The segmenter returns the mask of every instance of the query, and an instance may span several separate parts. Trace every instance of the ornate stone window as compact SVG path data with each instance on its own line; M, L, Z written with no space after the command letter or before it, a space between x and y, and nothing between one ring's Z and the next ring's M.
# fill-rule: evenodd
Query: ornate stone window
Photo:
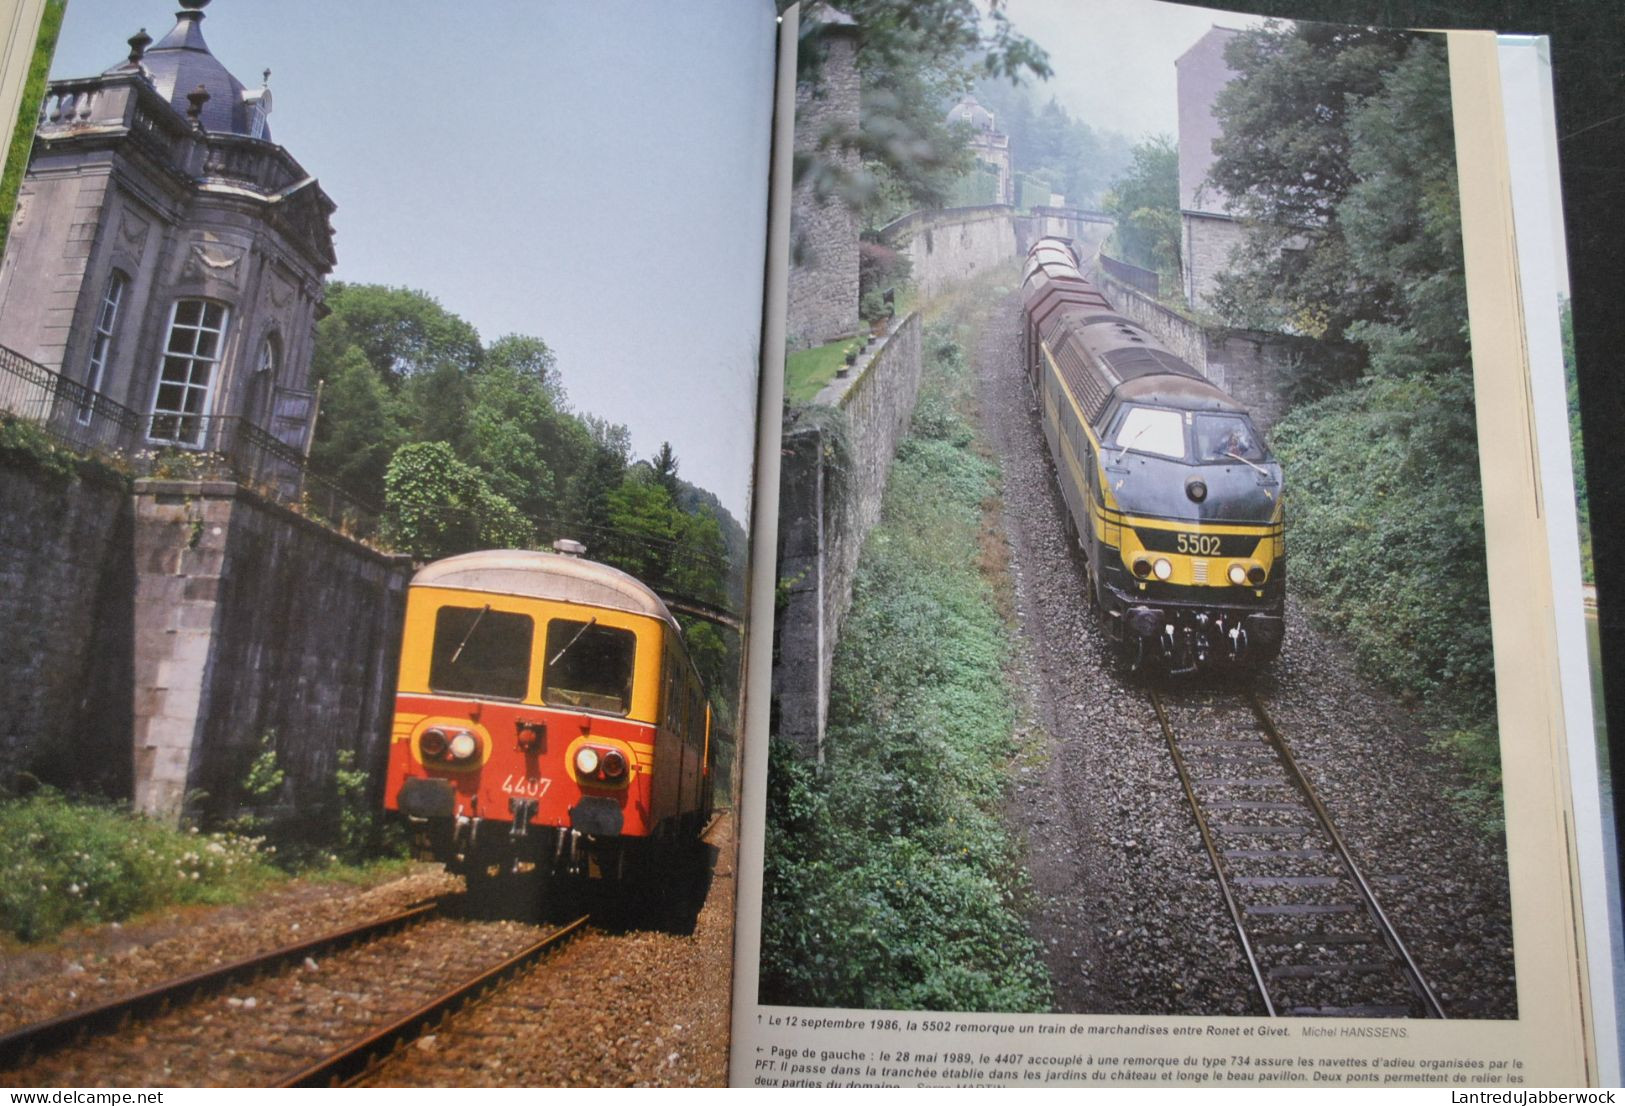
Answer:
M128 283L127 277L115 269L109 277L96 321L85 380L86 394L82 399L77 412L77 422L88 425L94 412L96 395L101 391L116 329L120 305Z
M198 299L179 299L173 307L156 390L148 438L154 442L197 448L203 447L209 402L224 343L230 311L224 304Z
M250 422L263 428L267 427L270 421L272 398L283 358L280 338L275 331L267 333L261 345L258 361L250 385L248 399L245 411Z

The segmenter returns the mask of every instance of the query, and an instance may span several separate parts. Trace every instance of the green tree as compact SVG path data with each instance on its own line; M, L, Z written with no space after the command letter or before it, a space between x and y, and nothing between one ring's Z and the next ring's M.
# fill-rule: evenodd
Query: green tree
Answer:
M1369 314L1350 323L1347 335L1368 349L1372 371L1392 376L1467 370L1469 363L1466 295L1448 68L1443 43L1419 38L1385 79L1382 88L1349 114L1349 166L1355 178L1337 209L1352 269L1369 293Z
M663 441L660 449L650 463L655 481L664 488L675 504L679 489L679 481L677 477L678 463L675 454L669 441Z
M1171 283L1177 283L1181 272L1180 242L1181 238L1177 149L1169 136L1158 135L1134 147L1132 163L1126 175L1116 182L1104 200L1104 209L1117 219L1115 232L1123 260L1156 271Z
M557 358L549 346L539 337L514 333L499 337L485 348L482 361L484 370L506 369L532 380L544 389L555 407L563 408L565 401L563 388L557 373Z
M493 493L478 470L458 460L448 444L441 442L402 445L391 461L385 476L386 500L385 535L395 547L425 560L486 548L509 548L529 544L533 536L531 525L510 502Z
M1391 282L1356 273L1344 233L1341 206L1360 177L1350 159L1355 139L1350 124L1364 102L1381 92L1393 71L1418 40L1410 33L1300 22L1289 27L1272 24L1239 33L1226 48L1226 60L1239 75L1218 94L1214 110L1222 129L1207 180L1229 198L1232 211L1242 218L1247 234L1232 272L1220 278L1214 301L1219 314L1235 325L1300 334L1326 342L1317 363L1323 384L1353 378L1364 359L1348 330L1355 321L1383 318L1394 296Z
M468 410L469 460L484 474L492 489L533 519L543 519L558 512L558 484L554 466L566 447L564 423L569 417L558 411L543 379L505 366L487 369L472 380L473 398Z
M333 281L326 286L326 304L330 313L319 325L312 364L319 377L351 347L358 347L382 380L392 384L447 364L465 374L478 370L484 356L477 330L425 293L398 287Z
M963 133L955 133L946 124L946 109L979 73L1015 80L1025 75L1047 76L1050 70L1044 50L1015 31L998 0L983 14L973 0L844 0L838 7L855 21L863 100L858 132L822 136L818 155L797 160L797 178L810 181L820 194L838 194L853 208L861 208L890 192L906 196L911 207L941 207L958 176L971 168ZM802 10L799 77L817 83L832 35L846 33L817 18L828 5L816 3ZM862 166L850 173L837 155L856 150Z
M399 401L356 347L350 347L328 368L311 456L312 464L367 501L377 504L383 500L384 474L395 451L410 438L399 408Z

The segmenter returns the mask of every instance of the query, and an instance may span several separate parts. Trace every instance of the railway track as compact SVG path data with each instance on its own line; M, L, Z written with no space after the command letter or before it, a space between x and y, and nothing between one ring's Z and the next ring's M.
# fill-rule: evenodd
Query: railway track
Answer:
M1264 1009L1270 1016L1445 1017L1441 1005L1381 907L1327 811L1255 694L1219 697L1201 702L1177 702L1152 689L1151 700Z
M350 1083L391 1051L524 970L588 923L585 916L538 937L535 927L462 921L446 916L447 900L435 900L384 918L169 982L127 997L30 1025L0 1036L0 1070L10 1085L140 1085L329 1086Z

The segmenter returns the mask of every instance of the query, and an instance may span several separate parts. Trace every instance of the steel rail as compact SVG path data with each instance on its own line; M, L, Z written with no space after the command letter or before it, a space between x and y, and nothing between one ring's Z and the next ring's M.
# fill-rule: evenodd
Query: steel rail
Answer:
M1247 703L1271 753L1284 771L1286 783L1291 785L1331 845L1331 852L1359 900L1337 908L1352 913L1364 912L1382 946L1392 958L1384 970L1399 973L1428 1018L1445 1018L1442 1006L1383 909L1326 808L1255 692L1246 692ZM1194 781L1159 693L1154 687L1147 690L1218 883L1219 889L1259 994L1269 1016L1281 1016L1266 981L1282 970L1284 978L1295 974L1281 969L1264 970L1245 922L1246 911L1236 897ZM1376 970L1378 965L1327 965L1328 970ZM1313 974L1320 966L1310 966L1295 975ZM1254 912L1285 910L1274 906L1254 908ZM1292 878L1260 876L1256 880ZM1344 1013L1365 1008L1346 1007ZM1239 802L1233 805L1265 805Z
M236 982L306 959L316 953L326 953L391 933L423 921L443 908L444 900L437 899L390 916L179 978L126 996L19 1028L0 1037L0 1068L11 1069L45 1053L79 1042L90 1036L118 1031L132 1020L158 1015L177 1005L220 990Z
M1267 1015L1278 1016L1260 964L1246 930L1243 913L1224 874L1224 869L1205 814L1195 792L1192 779L1158 692L1151 687L1150 698L1206 850L1218 880L1219 888Z
M1249 690L1247 697L1252 711L1286 768L1290 779L1305 797L1326 832L1384 943L1400 964L1408 984L1430 1018L1446 1018L1442 1006L1406 947L1396 928L1382 909L1373 891L1334 824L1329 813L1300 767L1255 692Z
M389 1025L376 1031L302 1070L291 1074L275 1085L279 1088L351 1086L398 1049L493 989L529 968L541 955L583 929L591 918L583 915L471 980L447 992Z

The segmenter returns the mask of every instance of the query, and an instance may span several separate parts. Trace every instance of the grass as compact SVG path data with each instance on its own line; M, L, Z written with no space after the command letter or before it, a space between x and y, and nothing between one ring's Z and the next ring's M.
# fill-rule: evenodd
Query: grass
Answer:
M4 246L15 207L17 192L30 155L37 117L45 90L48 72L65 9L66 0L49 0L43 13L40 30L30 64L29 72L21 97L15 129L6 159L4 176L0 178L0 251Z
M852 348L855 339L847 338L790 354L786 360L786 398L793 407L809 405L823 387L835 378L837 371L843 366L845 354Z
M762 990L763 1001L865 1008L1014 1011L1047 1009L1050 983L1021 915L1028 889L1016 843L1001 824L1016 714L1007 674L1009 631L998 594L1003 542L991 541L999 475L970 418L976 389L964 348L973 345L987 314L973 292L940 305L924 337L925 372L910 434L897 452L880 523L867 540L837 653L822 769L775 741L771 754Z

